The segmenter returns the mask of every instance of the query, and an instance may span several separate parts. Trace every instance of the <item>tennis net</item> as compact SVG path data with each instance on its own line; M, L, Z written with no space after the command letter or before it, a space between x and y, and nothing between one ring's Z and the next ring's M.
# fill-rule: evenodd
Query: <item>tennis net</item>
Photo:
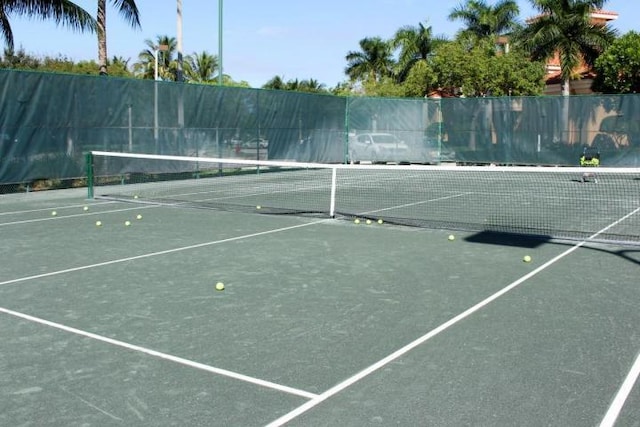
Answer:
M92 152L88 157L89 197L178 206L201 207L266 214L292 214L336 218L357 218L403 225L456 230L485 231L554 238L640 243L640 168L610 168L425 165L360 165L324 164L100 152Z

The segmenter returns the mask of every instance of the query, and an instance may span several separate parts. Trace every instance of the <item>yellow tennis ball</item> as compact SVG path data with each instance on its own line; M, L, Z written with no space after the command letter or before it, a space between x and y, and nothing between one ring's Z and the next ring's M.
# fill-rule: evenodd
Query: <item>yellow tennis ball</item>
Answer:
M102 222L100 221L96 221L96 226L98 227L102 226Z
M140 214L139 213L136 217L137 220L141 220L142 219L142 215Z
M225 285L221 282L217 282L219 283L216 283L215 289L219 291L221 291L225 289Z
M380 218L377 222L379 223L377 224L383 224L383 220L381 219Z
M448 236L448 240L450 241L454 241L455 240L455 236L452 234Z
M127 220L127 221L124 222L125 226L130 226L131 224L131 222Z
M52 211L51 214L52 216L56 216L57 214L57 212L56 211Z
M261 208L260 204L259 206L258 204L256 207L257 210L260 210Z
M360 220L356 218L354 221L355 224L359 224L360 222Z
M138 199L140 197L138 195L134 195L134 199Z
M88 206L84 206L83 209L84 211L88 211L89 209L89 207Z
M523 257L523 261L527 263L531 262L532 260L531 256L527 255Z
M371 220L367 219L366 222L367 225L369 225L373 222Z

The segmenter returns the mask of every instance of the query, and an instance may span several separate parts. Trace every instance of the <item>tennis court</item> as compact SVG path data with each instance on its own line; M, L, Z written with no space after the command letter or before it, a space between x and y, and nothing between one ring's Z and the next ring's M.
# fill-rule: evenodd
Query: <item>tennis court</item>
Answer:
M200 209L191 204L145 203L145 184L133 185L136 200L87 199L86 188L0 196L0 341L0 425L101 425L197 426L472 425L601 425L636 426L640 424L640 337L639 282L640 246L631 244L595 242L588 240L531 239L493 232L407 227L389 221L372 207L364 207L360 222L307 215L273 215L265 198L252 196L245 205L265 204L264 212ZM637 202L634 209L601 211L594 204L599 230L614 225L613 235L635 233L639 215ZM582 199L608 185L605 178L599 187L573 182L568 193ZM449 200L506 204L510 198L489 199L473 190ZM437 197L413 201L438 213ZM225 282L224 291L215 291L216 282ZM589 222L578 215L573 223ZM457 212L448 208L454 224Z

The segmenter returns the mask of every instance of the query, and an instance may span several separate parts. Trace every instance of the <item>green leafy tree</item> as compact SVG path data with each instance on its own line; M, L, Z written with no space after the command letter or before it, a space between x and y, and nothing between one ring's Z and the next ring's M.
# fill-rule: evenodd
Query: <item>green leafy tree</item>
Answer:
M76 74L96 75L98 72L97 62L93 60L86 60L71 64L73 65L69 72Z
M363 83L362 88L364 91L363 95L377 97L425 97L433 87L436 80L435 74L426 60L418 60L409 71L403 82L398 82L396 78L390 77L385 77L377 81L368 81ZM338 92L338 94L347 95L353 94L352 88L348 88L351 92L342 93ZM333 93L336 93L334 89Z
M44 71L58 73L74 73L75 63L70 59L61 55L57 57L44 57L42 64L39 71Z
M13 53L7 49L0 61L0 68L8 68L34 70L48 72L96 75L98 74L98 69L97 62L93 60L76 62L64 56L53 57L47 56L43 58L33 56L28 54L22 48L17 52ZM114 57L109 63L112 70L112 75L122 77L133 77L132 73L128 70L128 60L118 57Z
M300 80L297 90L302 92L315 93L323 93L327 92L325 85L321 83L315 79L312 78L308 79Z
M351 51L345 56L348 63L345 72L352 81L371 82L379 81L384 78L392 76L395 63L392 56L392 48L390 44L379 37L360 39L360 51Z
M282 76L278 76L276 75L268 81L262 86L263 89L284 90L285 90L286 86L286 84Z
M427 60L418 60L411 68L406 78L402 84L404 91L404 96L413 97L423 97L429 94L429 92L433 89L436 82L436 75L433 69Z
M265 89L284 90L314 93L326 93L327 92L325 85L314 79L305 79L301 80L297 79L291 79L285 82L282 76L275 76L261 87Z
M374 80L370 80L363 82L362 86L364 93L367 97L393 97L391 98L407 97L404 86L398 83L395 78L388 76L375 81Z
M16 53L12 49L6 48L0 64L0 68L11 69L36 70L41 67L42 63L41 59L28 54L21 47Z
M436 76L436 80L437 88L445 94L452 96L460 95L467 79L468 69L468 65L472 63L477 66L477 61L472 61L472 59L476 59L478 55L472 55L469 49L459 42L451 42L440 47L436 52L432 59L432 66Z
M106 0L98 0L97 5L97 26L98 48L98 55L99 71L101 75L107 75L107 39L106 16ZM134 29L141 28L138 8L134 0L111 0L112 5L117 8L120 14Z
M493 96L537 96L543 93L545 86L545 82L544 78L546 73L544 63L539 61L531 61L527 55L521 51L516 50L506 55L499 55L492 57L489 64L491 79L489 87L489 93Z
M139 77L146 79L154 79L155 75L155 56L157 50L158 58L158 76L163 80L175 81L177 72L177 63L174 59L177 44L175 38L165 35L161 36L157 36L155 41L147 39L144 42L147 48L141 51L138 56L138 62L133 65L134 73ZM160 46L166 49L160 51Z
M597 73L597 78L595 84L595 89L607 93L640 93L640 33L631 31L614 41L610 47L595 61L595 69Z
M460 20L464 22L466 27L459 35L463 37L469 36L480 39L502 35L515 30L518 26L517 18L519 13L519 8L515 0L500 0L493 7L483 0L467 0L467 2L454 8L449 15L449 20Z
M4 39L6 47L12 51L14 47L14 39L9 20L10 16L15 15L38 19L52 19L58 24L62 24L78 31L96 31L97 25L96 20L85 10L71 1L65 0L2 0L0 3L0 33Z
M419 23L417 27L411 26L406 26L399 29L395 34L391 42L391 46L395 49L400 49L399 55L397 77L400 82L405 80L414 66L419 61L426 61L438 46L447 41L444 36L436 37L433 36L432 27Z
M329 90L330 93L337 96L346 96L353 95L354 93L354 88L353 83L346 81L344 81L339 83L334 87Z
M129 60L119 56L113 56L111 60L108 63L108 67L110 71L110 75L120 77L132 77L133 75L129 68Z
M560 60L561 75L563 82L563 95L570 95L570 82L577 68L581 65L582 61L589 66L593 66L596 59L615 39L615 32L606 26L593 24L590 16L593 11L602 8L607 0L529 0L533 7L541 13L529 23L519 34L516 39L525 50L535 60L548 60L558 53Z
M194 53L185 57L184 66L184 71L187 81L199 83L207 83L217 79L216 76L216 71L218 71L219 65L217 56L212 55L205 51L198 53Z
M455 96L460 95L468 97L497 96L511 95L515 96L538 95L542 93L544 86L544 65L540 62L531 62L527 55L516 50L508 54L497 54L490 41L486 40L470 49L462 42L451 42L438 49L432 60L431 65L435 74L436 86L446 94Z
M235 81L231 76L227 74L223 74L223 86L228 87L235 87L250 88L251 86L247 81L243 80L239 81ZM207 83L216 85L218 84L217 79L217 75L214 80L214 81Z

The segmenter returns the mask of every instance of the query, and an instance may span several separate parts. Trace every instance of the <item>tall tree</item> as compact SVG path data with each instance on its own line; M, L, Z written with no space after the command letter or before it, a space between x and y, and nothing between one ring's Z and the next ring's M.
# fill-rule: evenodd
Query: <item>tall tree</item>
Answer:
M0 68L15 69L27 69L34 70L39 69L42 65L42 59L29 54L21 47L17 51L7 48L4 49L4 54L0 61Z
M106 0L98 0L97 15L98 56L99 70L101 75L107 75L107 48L106 15ZM117 8L121 16L135 29L141 28L138 9L135 0L111 0L112 5Z
M275 76L262 86L263 89L287 90L292 91L315 93L323 93L327 92L325 85L314 79L313 78L300 80L298 79L291 79L285 82L281 76Z
M379 37L361 39L359 43L361 51L351 51L345 56L348 63L345 72L351 80L355 81L359 80L365 82L375 82L385 77L392 75L394 61L392 55L392 49L390 44Z
M529 21L528 25L518 34L517 41L534 60L547 60L557 54L560 60L561 75L563 82L563 95L570 95L570 82L576 70L583 61L587 66L592 66L597 58L615 39L615 31L605 25L594 23L591 18L591 13L602 8L607 0L529 0L533 7L541 14Z
M92 32L96 30L96 20L85 10L71 1L65 0L0 0L0 34L4 38L6 47L11 51L14 49L14 42L13 33L10 25L9 18L12 15L20 15L32 18L43 19L52 19L58 24L62 24L70 27L75 30Z
M305 79L301 81L297 91L316 93L326 92L326 86L315 79L311 78L309 79Z
M463 95L467 97L502 96L510 95L521 96L538 95L542 93L544 86L544 68L542 63L530 61L527 55L515 48L509 55L497 54L493 48L493 44L488 40L484 40L469 50L463 42L458 40L439 47L430 64L435 73L437 87L447 95Z
M177 47L176 39L166 35L161 36L157 36L155 41L148 39L144 42L147 48L141 51L138 56L138 62L133 65L135 74L145 79L154 79L156 54L158 55L158 74L161 79L166 80L176 80L177 64L173 58ZM165 50L160 51L159 47L163 46Z
M130 70L129 63L130 59L119 56L113 56L108 62L108 66L110 70L110 74L114 76L121 77L131 77L132 75Z
M606 93L640 93L640 32L631 31L615 40L612 44L595 62L595 68L597 72L596 85L598 89Z
M284 81L283 77L276 75L264 84L261 88L266 89L283 90L286 88L286 84Z
M185 58L184 67L185 76L188 81L202 83L214 81L216 72L219 68L218 59L216 55L212 55L205 51L199 53L195 53L191 55L187 55Z
M398 81L402 82L406 79L414 65L419 61L426 61L430 55L432 55L437 47L448 40L444 37L433 37L432 27L419 23L417 27L411 26L406 26L399 29L394 36L391 42L391 46L396 49L400 48L397 75Z
M517 19L519 12L519 8L515 0L500 0L493 7L483 0L467 0L466 4L461 4L453 9L449 15L449 20L460 20L464 22L467 27L461 33L462 37L470 35L479 38L483 38L501 35L512 31L518 27Z

